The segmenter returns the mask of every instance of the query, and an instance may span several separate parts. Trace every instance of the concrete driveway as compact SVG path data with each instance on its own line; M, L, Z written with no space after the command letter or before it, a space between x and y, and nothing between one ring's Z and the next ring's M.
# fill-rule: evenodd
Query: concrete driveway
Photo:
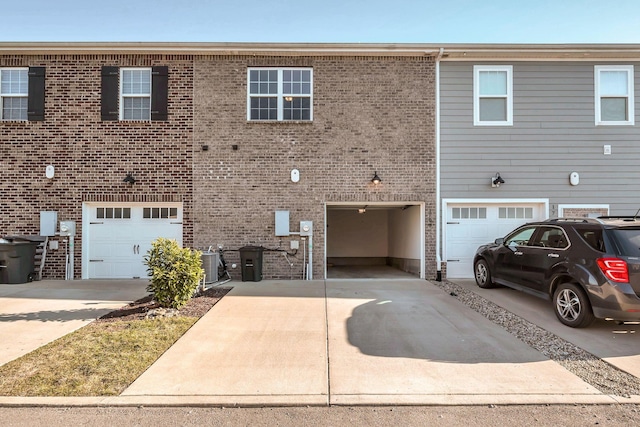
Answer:
M395 404L583 403L611 403L615 401L465 306L431 283L420 280L330 280L325 281L268 281L256 283L233 283L235 288L228 294L119 397L108 399L105 403L138 404L179 404L185 402L220 405Z
M422 280L336 280L323 281L289 281L231 282L234 288L126 390L117 397L50 398L1 397L0 404L25 405L261 405L405 405L597 403L617 403L620 399L603 393L466 306L432 283ZM3 345L2 354L10 350L15 357L87 323L103 313L145 294L143 281L78 281L2 286L0 334ZM633 342L624 338L622 358L635 358ZM640 401L640 395L623 400L629 404ZM611 349L605 356L615 359L620 356ZM22 336L30 338L24 343L20 342Z
M146 288L148 280L111 280L107 281L93 280L66 281L58 280L46 280L22 284L0 284L0 365L7 363L79 328L114 309L147 295Z
M478 287L472 279L456 280L452 281L519 316L572 343L618 368L640 378L640 325L620 325L602 320L596 320L589 328L577 329L568 327L560 323L555 316L551 302L508 288L482 289Z

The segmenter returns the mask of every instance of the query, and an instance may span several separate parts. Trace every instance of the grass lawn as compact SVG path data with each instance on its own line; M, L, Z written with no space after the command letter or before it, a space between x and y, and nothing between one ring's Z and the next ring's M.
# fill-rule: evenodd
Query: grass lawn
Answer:
M118 395L140 375L198 320L198 317L180 317L107 322L94 322L39 349L0 367L0 395L9 396L101 396Z

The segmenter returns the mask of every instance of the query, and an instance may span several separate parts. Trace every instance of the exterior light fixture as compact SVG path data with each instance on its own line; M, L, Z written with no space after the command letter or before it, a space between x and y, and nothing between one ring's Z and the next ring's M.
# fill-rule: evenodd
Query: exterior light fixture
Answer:
M497 172L494 177L491 178L491 186L494 188L501 186L499 185L505 183L504 179L501 177L499 172Z
M377 174L377 172L374 172L374 176L371 181L371 182L376 185L380 184L382 180L381 179Z
M366 208L367 206L362 207L364 208L359 208L358 211L359 214L363 214L366 213Z
M136 181L134 177L133 178L132 173L128 173L124 179L123 182L130 184L134 184Z

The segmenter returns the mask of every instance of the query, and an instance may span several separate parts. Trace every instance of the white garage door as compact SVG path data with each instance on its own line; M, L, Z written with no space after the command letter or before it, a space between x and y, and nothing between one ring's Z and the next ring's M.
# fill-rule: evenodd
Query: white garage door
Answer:
M467 203L463 204L447 204L447 213L445 234L446 244L446 251L445 258L448 278L473 278L473 256L480 245L492 242L499 237L503 237L509 232L518 226L527 222L545 219L546 215L544 203L498 203L482 204Z
M97 279L106 278L142 278L147 277L146 267L143 262L143 257L151 247L151 242L159 237L174 239L182 246L182 206L178 204L162 204L124 205L111 204L107 205L90 205L85 211L88 221L86 255L87 278Z

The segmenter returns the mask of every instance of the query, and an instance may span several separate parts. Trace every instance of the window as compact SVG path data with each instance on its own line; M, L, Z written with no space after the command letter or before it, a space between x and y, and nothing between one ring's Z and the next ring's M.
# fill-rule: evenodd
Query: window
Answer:
M536 229L535 225L534 227L528 227L523 229L517 230L513 233L504 239L504 244L510 246L508 245L524 246L528 245Z
M486 219L487 215L486 207L453 207L452 210L452 219Z
M151 69L133 69L121 68L120 85L121 96L120 109L120 116L121 120L151 120Z
M632 65L624 66L615 66L595 66L595 125L634 125L634 120L633 77L634 73Z
M490 126L509 126L513 124L512 68L512 66L474 66L474 125L479 126L483 125Z
M131 208L109 207L100 207L96 209L96 219L131 219Z
M25 67L23 68L0 68L0 120L13 121L44 121L44 115L45 67Z
M101 116L103 121L113 120L134 121L164 121L168 119L167 109L168 87L168 67L164 66L145 68L122 68L110 66L103 66L102 73Z
M28 108L27 104L28 98L28 68L14 68L12 69L0 69L0 102L2 105L2 120L18 120L26 121Z
M556 249L566 249L569 245L568 239L562 229L553 227L541 227L539 232L538 237L534 243L535 246L548 247Z
M148 219L178 219L178 208L160 207L155 207L151 208L147 207L143 209L143 218Z
M312 89L313 83L312 69L290 68L285 69L279 68L249 68L248 73L248 105L247 114L248 120L263 121L312 121Z
M533 219L533 208L529 207L499 207L498 212L498 219Z

